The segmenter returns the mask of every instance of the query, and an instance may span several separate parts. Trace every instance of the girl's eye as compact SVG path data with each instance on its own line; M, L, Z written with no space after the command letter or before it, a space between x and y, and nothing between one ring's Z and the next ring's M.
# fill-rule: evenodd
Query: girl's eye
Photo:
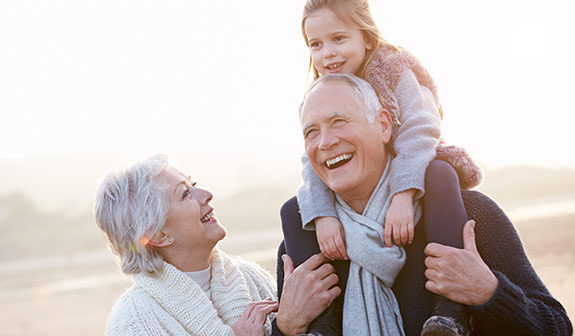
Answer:
M334 39L334 41L339 42L345 39L345 36L335 36Z
M321 44L322 43L315 41L313 41L309 43L309 47L313 49L318 48Z

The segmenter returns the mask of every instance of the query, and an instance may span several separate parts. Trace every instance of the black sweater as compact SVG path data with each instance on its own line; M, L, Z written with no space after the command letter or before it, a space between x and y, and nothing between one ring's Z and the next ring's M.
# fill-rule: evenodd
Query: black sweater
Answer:
M470 307L476 325L471 335L573 335L572 325L562 305L554 299L535 272L526 255L518 235L513 225L498 205L488 197L476 191L461 191L469 218L476 221L475 231L477 248L482 258L499 280L499 285L493 297L484 305ZM434 304L434 295L425 289L424 249L427 243L423 225L422 221L416 226L414 242L406 247L407 259L404 267L398 276L393 287L402 315L406 336L419 336L423 324L430 315ZM342 300L337 300L322 316L312 323L309 331L327 335L341 334L341 308ZM344 291L347 277L348 262L340 262L336 267L341 280L339 284ZM278 258L277 273L279 298L283 285L283 262ZM283 241L277 255L285 253ZM297 204L290 208L286 211L297 211ZM281 335L274 326L274 335Z

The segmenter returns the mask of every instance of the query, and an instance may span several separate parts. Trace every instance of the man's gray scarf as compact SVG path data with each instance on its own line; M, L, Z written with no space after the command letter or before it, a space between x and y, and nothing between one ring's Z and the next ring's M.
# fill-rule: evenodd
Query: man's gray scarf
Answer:
M344 299L343 320L343 335L404 335L402 319L396 299L391 289L395 279L405 262L406 257L404 247L394 246L390 248L384 246L384 225L385 215L391 201L389 183L390 159L388 159L386 168L378 184L372 194L362 215L357 213L342 199L336 194L336 211L345 230L347 252L351 260L346 290ZM414 221L416 224L421 216L421 207L418 201L415 205L415 216Z

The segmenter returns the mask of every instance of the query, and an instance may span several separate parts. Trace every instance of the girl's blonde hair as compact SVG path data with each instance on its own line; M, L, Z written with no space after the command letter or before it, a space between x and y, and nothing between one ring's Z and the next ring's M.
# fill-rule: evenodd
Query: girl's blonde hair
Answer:
M309 48L308 40L305 31L305 25L306 19L316 11L325 8L330 10L342 21L356 26L363 34L366 40L374 47L367 51L364 61L360 69L359 76L363 77L366 66L374 55L376 51L383 47L387 47L397 51L398 47L390 43L384 39L373 19L370 10L369 5L367 0L307 0L304 8L302 20L302 33L306 44ZM310 54L310 59L308 71L313 71L314 80L320 76L318 70L314 67Z

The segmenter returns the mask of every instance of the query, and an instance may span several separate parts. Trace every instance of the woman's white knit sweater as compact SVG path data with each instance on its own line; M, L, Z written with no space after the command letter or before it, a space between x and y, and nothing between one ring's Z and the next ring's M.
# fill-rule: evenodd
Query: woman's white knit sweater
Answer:
M140 273L133 276L134 285L118 299L109 316L106 331L108 335L233 335L232 326L239 318L249 302L271 298L276 299L276 292L273 278L259 266L253 263L238 259L233 259L216 248L212 259L211 298L189 277L170 264L164 263L164 271L155 277ZM265 326L266 335L271 334L271 316L268 316Z

